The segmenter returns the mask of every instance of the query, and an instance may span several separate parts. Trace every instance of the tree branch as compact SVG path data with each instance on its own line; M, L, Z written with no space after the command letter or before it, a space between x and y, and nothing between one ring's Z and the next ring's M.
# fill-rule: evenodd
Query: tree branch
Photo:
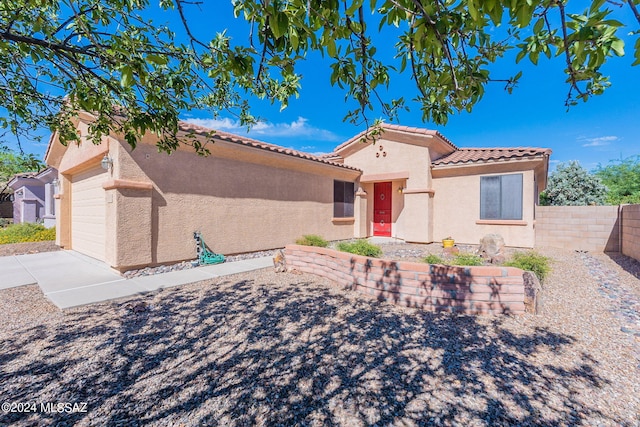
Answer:
M640 13L637 8L634 2L634 0L627 0L628 5L629 5L632 10L635 17L639 24L640 24Z
M584 95L583 93L577 85L577 82L575 74L576 72L571 62L571 55L569 51L568 37L567 32L566 17L565 12L564 5L562 0L558 0L557 3L559 9L561 21L561 26L563 37L563 45L567 67L567 70L569 73L571 88L568 97L567 102L571 96L571 92L574 88L580 95Z
M5 31L0 33L0 39L2 39L13 42L29 44L44 47L56 51L64 51L84 55L94 55L90 50L96 46L88 45L80 48L76 47L52 42L28 36L26 36Z

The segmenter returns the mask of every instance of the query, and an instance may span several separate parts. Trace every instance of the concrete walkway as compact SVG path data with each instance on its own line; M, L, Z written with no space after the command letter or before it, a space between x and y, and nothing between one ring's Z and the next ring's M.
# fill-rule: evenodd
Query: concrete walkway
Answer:
M114 272L106 264L73 251L57 251L51 252L16 256L0 257L0 289L33 284L38 284L47 298L62 309L94 303L155 291L160 289L268 267L273 265L272 257L266 257L200 267L185 270L127 279Z

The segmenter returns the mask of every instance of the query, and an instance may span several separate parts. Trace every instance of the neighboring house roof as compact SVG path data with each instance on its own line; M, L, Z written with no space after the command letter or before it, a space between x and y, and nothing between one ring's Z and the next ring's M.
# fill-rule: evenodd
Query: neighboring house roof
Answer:
M19 173L14 175L11 180L15 179L24 178L33 178L39 173L37 172L22 172L24 173Z
M360 169L328 160L326 158L299 151L260 141L217 130L211 129L188 122L179 121L179 129L185 132L208 136L214 131L213 138L246 146L269 151L322 163L329 165L351 170L360 171Z
M394 124L382 123L378 126L385 130L403 132L411 133L419 135L425 135L435 137L437 137L448 145L454 150L458 149L450 140L437 131L423 128L404 126ZM347 141L341 144L334 149L334 152L329 155L335 155L335 153L341 150L349 145L359 141L372 129L370 128L361 132Z
M519 160L533 158L551 154L551 150L542 148L529 147L499 148L461 148L448 155L442 157L433 161L432 164L434 167L450 165L455 165L501 161Z
M31 172L19 173L13 176L13 178L8 182L8 186L14 190L20 187L29 183L36 184L34 183L41 184L39 185L53 181L57 176L57 169L50 167L48 167L39 172Z

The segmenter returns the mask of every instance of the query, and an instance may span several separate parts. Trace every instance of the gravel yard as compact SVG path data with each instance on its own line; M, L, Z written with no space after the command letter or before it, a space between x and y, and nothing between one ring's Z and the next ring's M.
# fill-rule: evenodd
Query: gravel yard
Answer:
M15 255L30 254L42 252L48 252L60 250L60 247L56 245L54 241L44 241L40 242L31 242L8 244L0 244L0 256L8 256Z
M0 338L0 400L17 404L34 402L37 413L0 412L0 425L193 426L303 425L386 426L439 425L454 426L537 425L639 426L640 420L640 339L630 327L629 306L620 299L640 298L640 267L626 258L548 249L542 252L556 260L545 286L542 315L480 317L430 314L368 300L309 275L273 272L269 269L202 282L130 299L60 312L46 301L36 286L0 291L0 312L4 313ZM50 403L87 403L86 412L44 412Z

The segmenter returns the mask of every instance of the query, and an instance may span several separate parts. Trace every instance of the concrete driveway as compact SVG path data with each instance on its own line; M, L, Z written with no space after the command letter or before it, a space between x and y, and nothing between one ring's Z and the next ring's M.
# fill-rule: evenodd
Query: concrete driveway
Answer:
M58 251L34 254L0 257L0 290L18 286L38 284L47 298L61 309L115 299L165 288L201 281L221 276L264 268L272 265L272 259L268 257L239 261L129 279L125 279L102 262L73 251Z

